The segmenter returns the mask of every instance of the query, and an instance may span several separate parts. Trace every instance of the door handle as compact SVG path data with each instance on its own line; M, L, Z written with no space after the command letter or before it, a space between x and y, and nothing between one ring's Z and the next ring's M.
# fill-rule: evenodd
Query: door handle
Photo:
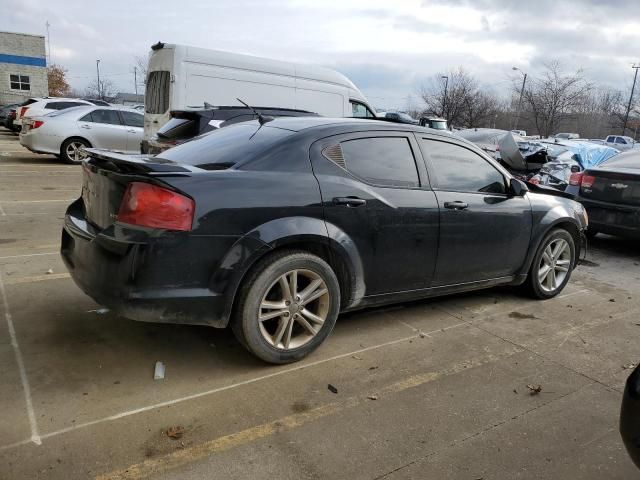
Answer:
M454 201L452 202L446 202L444 203L444 207L448 209L459 210L463 210L468 208L468 204L464 202L460 201Z
M82 128L87 129L91 129L91 126L86 124L82 124L81 127Z
M136 130L132 129L127 129L127 132L132 133L136 133Z
M348 207L357 207L366 205L366 200L356 197L333 197L333 205L344 205Z

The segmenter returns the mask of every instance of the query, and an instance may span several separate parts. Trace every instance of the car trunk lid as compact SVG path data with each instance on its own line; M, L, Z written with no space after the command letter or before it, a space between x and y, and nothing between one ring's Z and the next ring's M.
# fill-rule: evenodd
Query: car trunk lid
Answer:
M637 206L640 205L640 175L621 171L608 171L604 169L585 170L582 178L582 182L580 190L580 196L587 199L612 203Z
M91 224L100 229L104 229L115 223L123 196L129 183L136 181L142 181L165 186L159 177L188 175L192 170L169 161L141 155L129 155L95 149L86 149L91 157L83 163L82 196L85 217Z

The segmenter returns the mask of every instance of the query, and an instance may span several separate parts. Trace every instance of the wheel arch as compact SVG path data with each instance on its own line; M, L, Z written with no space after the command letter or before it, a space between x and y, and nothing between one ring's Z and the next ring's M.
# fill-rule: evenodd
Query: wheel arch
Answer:
M353 307L358 304L364 295L365 289L362 271L362 263L354 242L343 232L335 226L327 224L321 219L310 217L288 217L270 221L256 228L239 239L227 253L211 278L211 290L224 294L225 306L219 326L223 327L228 324L235 304L238 291L242 283L259 261L270 255L285 249L307 251L325 260L335 272L340 286L341 298L341 308Z

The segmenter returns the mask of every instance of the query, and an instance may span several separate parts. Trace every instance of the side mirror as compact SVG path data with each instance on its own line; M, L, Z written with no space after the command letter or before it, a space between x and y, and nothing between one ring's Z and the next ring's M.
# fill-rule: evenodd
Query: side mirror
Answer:
M510 193L514 196L523 197L529 190L525 183L515 178L510 178Z

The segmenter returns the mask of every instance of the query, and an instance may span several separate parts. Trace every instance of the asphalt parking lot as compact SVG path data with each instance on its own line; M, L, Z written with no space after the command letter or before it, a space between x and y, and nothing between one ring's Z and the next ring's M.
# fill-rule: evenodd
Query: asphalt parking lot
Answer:
M404 478L475 479L627 479L639 476L621 444L617 428L621 392L631 364L637 363L640 326L640 252L632 242L604 236L593 241L588 255L561 296L546 302L532 301L510 289L498 289L355 313L340 317L334 333L317 352L298 364L271 367L256 360L237 344L230 332L201 327L143 324L105 313L72 283L57 253L62 219L66 205L80 194L80 167L64 165L52 156L33 155L20 146L15 135L0 130L0 479L266 478L399 479ZM165 380L153 380L153 366L158 359L166 364ZM529 386L542 388L534 395Z

